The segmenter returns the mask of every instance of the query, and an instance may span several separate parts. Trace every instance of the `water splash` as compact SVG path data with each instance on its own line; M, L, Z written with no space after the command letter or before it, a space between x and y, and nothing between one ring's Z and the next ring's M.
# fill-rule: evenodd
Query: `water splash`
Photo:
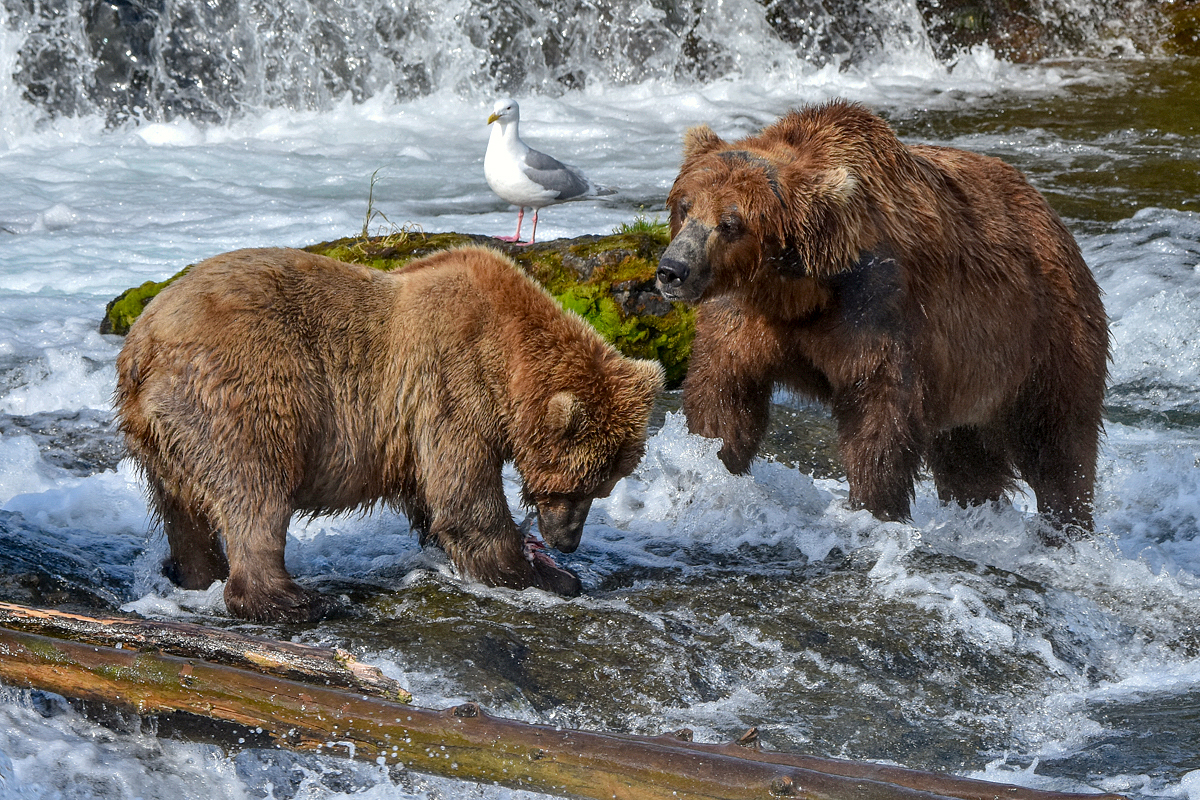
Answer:
M976 44L1015 59L1145 49L1145 37L1133 29L1146 0L1032 0L1016 10L991 0L658 0L452 0L439 4L372 0L6 0L7 24L0 34L0 75L0 97L6 108L33 107L43 117L103 116L111 125L128 119L222 121L241 112L269 108L326 109L343 97L359 101L385 93L404 101L444 89L466 94L557 94L598 84L610 86L653 81L703 83L725 78L784 80L828 68L841 70L881 64L950 64Z

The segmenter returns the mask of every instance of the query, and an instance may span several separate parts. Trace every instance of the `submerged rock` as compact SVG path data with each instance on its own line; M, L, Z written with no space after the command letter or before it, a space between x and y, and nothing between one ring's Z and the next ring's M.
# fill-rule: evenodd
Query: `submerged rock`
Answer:
M438 251L469 244L491 246L512 258L566 307L578 313L626 356L655 359L664 364L669 385L677 385L685 374L694 331L694 312L685 306L664 301L653 285L658 259L670 238L665 225L638 225L607 236L591 235L519 246L482 235L401 231L385 236L345 238L313 245L303 249L336 259L385 270L400 269L410 261ZM110 302L100 326L100 333L125 335L138 315L160 290L186 272L187 268L162 282L148 282L128 290Z

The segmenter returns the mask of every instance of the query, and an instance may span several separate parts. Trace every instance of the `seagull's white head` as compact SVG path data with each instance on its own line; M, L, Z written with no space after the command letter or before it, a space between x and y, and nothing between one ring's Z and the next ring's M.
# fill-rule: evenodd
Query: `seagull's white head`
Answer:
M495 122L499 121L503 124L514 123L519 121L519 108L518 103L514 100L505 98L496 101L493 112L489 117L487 121L489 125Z

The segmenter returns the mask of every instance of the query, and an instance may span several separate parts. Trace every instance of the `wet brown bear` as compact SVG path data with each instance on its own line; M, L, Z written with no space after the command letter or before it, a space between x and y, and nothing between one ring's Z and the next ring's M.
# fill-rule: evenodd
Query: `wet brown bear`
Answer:
M852 502L884 519L907 519L918 469L926 463L942 500L974 505L1001 498L1020 476L1035 491L1040 511L1075 534L1092 528L1093 487L1108 353L1107 323L1098 287L1067 228L1017 170L995 159L942 146L904 146L882 120L855 103L836 102L792 112L754 136L728 144L704 125L687 132L683 164L668 199L673 240L661 259L657 286L667 298L699 303L693 359L682 392L690 430L725 440L719 455L732 472L747 470L764 434L773 386L780 385L831 404Z
M402 509L422 534L442 547L459 570L489 585L579 593L579 579L525 546L502 489L502 465L514 461L546 543L566 553L576 549L590 504L636 466L643 452L649 414L663 379L658 363L625 359L508 260L489 250L470 248L433 255L392 274L288 249L242 250L200 262L155 298L132 328L118 360L117 408L129 450L142 467L171 548L168 573L186 588L203 588L228 575L224 596L231 614L254 620L295 621L316 619L333 609L332 601L295 583L284 568L286 530L294 511L323 514L388 502Z

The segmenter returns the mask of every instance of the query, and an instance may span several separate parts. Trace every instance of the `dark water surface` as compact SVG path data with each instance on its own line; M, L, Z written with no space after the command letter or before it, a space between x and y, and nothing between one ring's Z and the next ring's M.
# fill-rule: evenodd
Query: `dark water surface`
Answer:
M909 109L896 112L891 119L902 133L915 139L949 142L967 149L985 150L1018 166L1046 194L1058 213L1086 231L1099 230L1148 206L1200 212L1200 61L1181 59L1096 63L1094 80L1084 79L1046 94L1002 92L944 110ZM1086 75L1087 62L1063 62L1063 70Z

